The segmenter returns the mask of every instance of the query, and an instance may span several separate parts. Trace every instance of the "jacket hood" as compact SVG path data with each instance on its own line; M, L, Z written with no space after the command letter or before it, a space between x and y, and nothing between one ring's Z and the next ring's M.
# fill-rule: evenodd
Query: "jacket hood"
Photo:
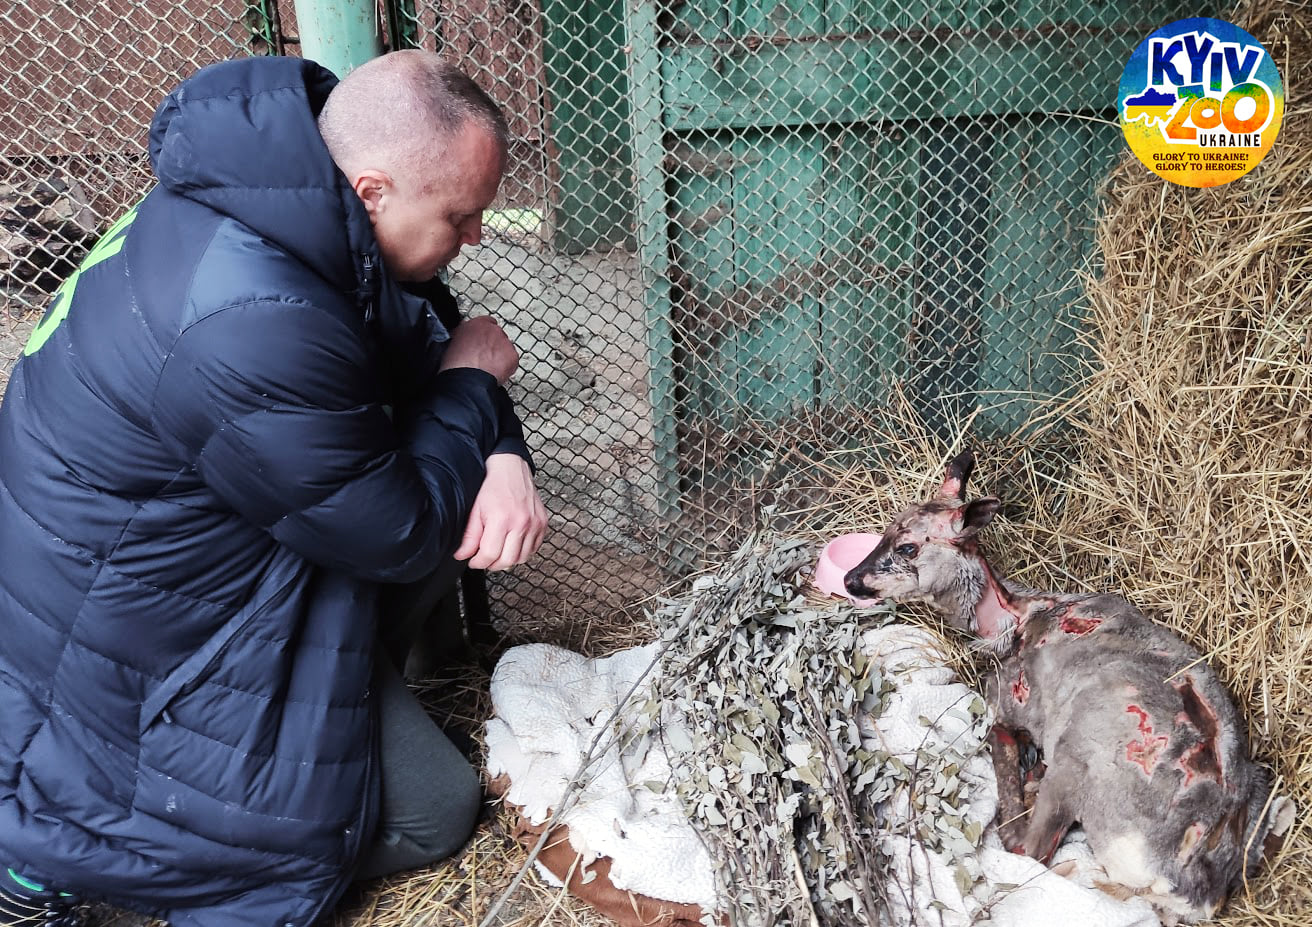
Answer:
M319 133L316 118L338 78L312 61L279 56L227 61L203 69L177 87L158 108L150 130L149 153L156 176L165 188L231 217L281 247L340 289L357 291L362 302L372 297L379 258L370 220L359 199L333 161Z

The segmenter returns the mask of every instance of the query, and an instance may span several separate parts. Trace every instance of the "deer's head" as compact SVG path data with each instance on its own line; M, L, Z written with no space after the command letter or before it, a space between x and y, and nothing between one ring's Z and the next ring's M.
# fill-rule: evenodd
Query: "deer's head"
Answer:
M868 557L846 574L843 584L853 596L900 602L925 602L943 615L954 626L974 632L974 608L986 583L986 568L977 551L976 535L990 522L1001 504L997 498L986 497L966 502L966 485L974 464L973 454L966 450L947 465L945 478L936 496L901 512L883 534L881 541Z

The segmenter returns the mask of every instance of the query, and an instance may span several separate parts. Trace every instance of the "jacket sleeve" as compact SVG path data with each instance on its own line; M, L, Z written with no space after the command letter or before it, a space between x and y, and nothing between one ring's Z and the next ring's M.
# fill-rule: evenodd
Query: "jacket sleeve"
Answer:
M509 401L506 402L498 428L498 438L491 453L495 454L502 453L514 454L525 460L532 472L536 475L536 468L524 436L522 425Z
M409 291L429 301L433 308L434 316L447 331L453 331L462 320L456 299L446 284L435 277L432 281L416 284L405 284ZM524 435L523 427L508 396L498 424L498 439L491 453L512 453L524 459L535 474L536 469ZM442 349L429 356L433 372L441 361Z
M203 483L234 510L310 561L376 581L407 582L425 575L456 546L485 473L485 459L495 448L509 401L490 373L472 369L445 370L434 377L423 398L398 411L394 422L383 404L365 347L348 324L313 306L287 301L257 301L216 311L187 328L167 355L152 405L152 422L161 441L193 466Z

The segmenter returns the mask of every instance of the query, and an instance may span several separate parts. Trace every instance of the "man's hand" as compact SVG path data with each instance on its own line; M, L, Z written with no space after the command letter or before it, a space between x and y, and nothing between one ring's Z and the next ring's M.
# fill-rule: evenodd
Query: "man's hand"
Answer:
M471 367L481 369L493 375L503 386L517 368L519 360L518 352L495 320L485 316L463 321L453 332L439 366L440 370L461 367Z
M476 498L461 544L454 554L456 560L469 560L468 567L495 571L507 569L525 561L536 552L546 532L547 514L536 489L527 462L515 454L503 453L488 457L486 477Z

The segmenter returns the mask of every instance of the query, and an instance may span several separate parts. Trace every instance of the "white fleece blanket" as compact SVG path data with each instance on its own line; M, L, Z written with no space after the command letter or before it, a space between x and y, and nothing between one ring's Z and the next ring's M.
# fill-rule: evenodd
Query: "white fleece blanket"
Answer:
M613 732L638 727L615 717L617 709L639 680L655 670L656 644L627 650L593 660L545 643L511 647L498 662L490 685L495 714L486 724L489 776L505 773L512 784L505 799L519 806L532 824L544 823L577 778L587 783L558 821L570 828L570 841L585 866L600 857L611 857L610 881L617 887L669 901L699 905L710 912L719 906L712 861L675 796L656 789L670 778L669 762L663 747L648 736L616 740ZM598 744L597 758L579 773L594 744Z
M541 823L563 799L598 736L606 747L582 775L585 785L559 822L569 826L571 842L586 864L602 856L612 858L611 880L617 887L675 902L699 904L707 911L721 910L711 859L675 797L658 788L669 779L670 762L663 745L647 736L615 740L611 732L631 727L615 717L616 708L646 672L654 672L655 644L623 651L602 659L589 659L557 647L538 644L511 648L498 663L490 686L495 712L486 729L490 775L506 774L512 784L506 799L522 807L532 823ZM1160 922L1146 902L1136 898L1123 903L1091 887L1100 874L1078 833L1068 840L1053 862L1074 861L1075 874L1064 878L1031 859L1006 852L990 826L974 859L984 880L1000 890L977 885L975 899L964 899L956 879L956 864L909 837L885 837L883 850L894 862L894 904L900 924L967 927L983 893L993 899L988 923L997 927L1158 927ZM954 729L951 709L977 697L942 662L930 634L910 626L895 625L865 633L861 646L898 686L879 717L858 719L864 745L915 761L916 750L930 746L922 717L942 719L934 735L969 755L979 737L964 720ZM996 810L996 783L987 751L978 751L959 774L971 787L966 817L988 826ZM890 801L889 816L907 818L905 794ZM666 736L665 743L687 739Z

